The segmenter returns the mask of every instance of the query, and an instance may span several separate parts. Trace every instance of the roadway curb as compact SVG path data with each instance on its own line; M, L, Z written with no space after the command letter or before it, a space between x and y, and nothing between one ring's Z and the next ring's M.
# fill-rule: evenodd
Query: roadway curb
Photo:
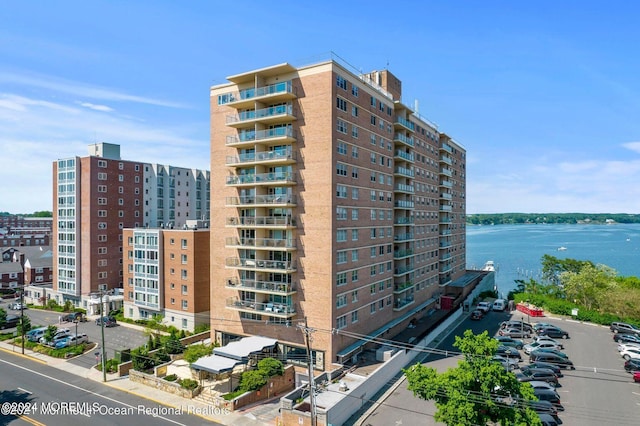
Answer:
M40 363L45 365L49 364L47 362L36 357L26 354L24 354L10 350L4 347L0 347L0 351L11 354Z

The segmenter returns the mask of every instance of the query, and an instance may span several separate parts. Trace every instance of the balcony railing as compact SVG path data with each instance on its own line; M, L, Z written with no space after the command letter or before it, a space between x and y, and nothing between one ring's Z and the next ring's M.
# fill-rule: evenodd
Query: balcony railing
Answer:
M253 291L259 293L270 293L288 295L296 292L294 283L287 283L266 281L248 280L243 280L236 277L227 278L225 287L229 289L233 289L245 291Z
M439 161L440 159L440 162L450 165L453 163L452 158L446 155L441 155Z
M232 145L241 144L249 142L254 142L269 141L275 139L295 140L295 132L291 126L279 127L271 129L255 131L256 130L247 131L239 133L237 136L226 136L226 145Z
M394 251L394 258L402 258L412 256L414 252L413 251L412 249L407 249L405 250L398 250Z
M399 298L394 300L394 310L399 310L403 309L414 302L414 297L415 296L411 295L410 296Z
M410 264L409 265L401 266L395 268L394 271L394 275L403 275L412 272L414 269L414 265Z
M264 204L271 205L287 205L296 206L296 195L282 195L278 194L276 195L259 195L251 196L231 197L227 197L225 201L227 206L234 206Z
M404 291L409 288L413 286L413 282L411 281L405 281L407 282L395 283L394 286L394 292L400 292Z
M414 147L414 141L413 137L410 137L405 135L401 133L395 133L394 136L394 141L402 142L403 143L412 147Z
M251 300L245 300L233 297L226 299L226 307L237 310L251 312L257 312L263 314L274 316L290 317L296 314L295 308L281 303L265 302L258 302Z
M450 168L446 168L442 167L444 168L440 168L440 173L449 177L453 176L452 175L452 170Z
M394 186L394 190L398 192L414 193L414 187L413 185L401 184L397 184Z
M453 148L448 144L447 143L443 143L440 147L440 149L446 152L451 153L453 152Z
M401 208L410 208L410 209L414 208L414 203L413 201L403 200L398 200L394 201L394 207Z
M294 151L290 148L283 151L275 151L257 152L238 155L240 156L227 156L226 161L226 165L230 165L252 163L267 162L290 161L296 161L296 156Z
M264 248L280 248L291 249L297 247L294 240L275 239L263 238L247 238L227 237L225 241L227 246L239 246L243 247Z
M401 225L410 225L414 223L414 217L412 216L408 217L396 217L394 220L394 224Z
M414 176L414 172L413 170L402 167L397 167L394 169L394 173L397 174L413 178Z
M262 120L272 118L287 116L293 116L293 108L291 104L279 105L262 109L245 111L236 114L228 115L226 118L226 124L230 124Z
M227 176L226 181L226 185L236 185L259 184L292 184L296 182L295 173L291 172L274 172L272 173L266 173L242 175L237 175Z
M402 234L394 235L394 241L399 242L411 240L415 239L414 238L414 234L412 233L406 233Z
M412 131L416 130L415 129L415 124L406 119L402 117L396 117L396 120L394 124L398 124Z
M413 154L405 152L404 150L397 149L394 153L394 157L400 158L405 160L409 162L414 162L414 158Z
M275 271L283 271L283 273L292 272L296 270L295 262L291 261L286 261L264 260L259 259L237 258L233 257L225 259L225 265L229 267L241 269Z
M452 188L453 186L452 182L448 180L445 179L440 181L440 186L442 186L448 188Z
M275 95L286 94L293 94L293 88L290 80L285 82L281 82L266 86L255 88L250 88L241 90L238 92L232 92L218 96L218 101L219 105L231 104L253 99Z
M290 216L267 216L265 217L230 217L226 218L226 226L263 227L296 227L296 220Z

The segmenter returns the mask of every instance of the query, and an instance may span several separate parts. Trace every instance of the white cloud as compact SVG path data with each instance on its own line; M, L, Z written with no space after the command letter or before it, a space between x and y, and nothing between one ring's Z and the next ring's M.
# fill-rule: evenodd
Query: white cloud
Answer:
M114 109L105 105L98 105L86 102L82 102L78 101L76 103L86 108L87 108L98 111L106 112L110 112L114 111Z

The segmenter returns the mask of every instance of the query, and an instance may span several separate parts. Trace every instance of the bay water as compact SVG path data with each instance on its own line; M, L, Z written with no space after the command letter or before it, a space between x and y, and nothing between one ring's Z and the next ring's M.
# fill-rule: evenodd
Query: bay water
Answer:
M588 260L598 264L603 264L615 269L618 275L640 277L640 224L585 225L581 224L537 224L533 225L485 225L481 226L467 225L467 269L481 269L488 260L494 261L496 269L496 284L500 295L504 296L516 287L515 280L520 279L527 281L531 278L541 280L542 256L546 254L562 259L569 258L579 260Z

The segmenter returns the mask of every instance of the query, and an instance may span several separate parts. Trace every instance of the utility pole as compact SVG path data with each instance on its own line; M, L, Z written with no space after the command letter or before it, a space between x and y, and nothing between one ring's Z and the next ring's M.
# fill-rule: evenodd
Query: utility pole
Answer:
M21 310L21 317L20 321L21 327L21 339L22 353L24 356L25 346L25 337L24 316L24 287L23 285L21 292L21 304L20 302Z
M102 347L101 356L101 361L103 376L103 382L107 382L106 371L106 352L105 345L104 322L104 313L103 296L104 294L102 290L100 292L100 313L101 335L101 343Z
M315 382L313 372L313 361L310 344L311 339L311 335L316 329L309 328L307 322L307 317L305 317L304 322L304 326L299 325L299 327L305 335L307 354L307 361L309 380L310 402L311 426L316 426L316 414L315 391Z

